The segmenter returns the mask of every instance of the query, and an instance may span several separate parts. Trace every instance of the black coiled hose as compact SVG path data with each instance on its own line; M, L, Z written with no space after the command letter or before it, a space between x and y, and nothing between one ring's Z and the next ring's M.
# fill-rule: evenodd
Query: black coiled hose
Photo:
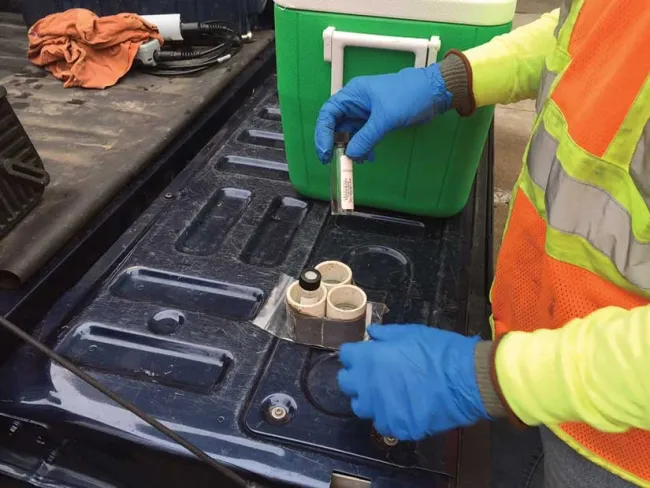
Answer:
M153 57L158 65L146 71L151 74L161 76L185 76L195 74L223 63L230 59L240 51L243 43L242 38L230 24L220 21L206 21L208 22L181 23L181 32L185 41L194 46L213 46L206 49L182 48L184 49L164 48Z

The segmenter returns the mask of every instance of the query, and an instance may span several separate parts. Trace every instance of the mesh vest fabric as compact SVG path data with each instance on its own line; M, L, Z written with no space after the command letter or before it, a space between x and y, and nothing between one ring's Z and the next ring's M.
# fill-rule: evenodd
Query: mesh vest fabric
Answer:
M538 112L522 170L515 188L507 227L499 257L492 293L494 333L497 337L511 331L533 331L541 328L554 329L606 307L613 306L629 309L650 304L650 137L648 123L650 108L650 57L643 54L650 41L650 7L645 0L566 0L560 10L554 51L547 56L540 80L536 105ZM569 423L551 428L557 435L591 461L640 486L650 486L650 432L633 429L620 435L603 433L585 424Z

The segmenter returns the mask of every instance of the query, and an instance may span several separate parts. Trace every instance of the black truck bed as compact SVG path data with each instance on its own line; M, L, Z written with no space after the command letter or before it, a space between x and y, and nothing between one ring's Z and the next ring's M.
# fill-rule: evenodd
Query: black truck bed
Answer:
M295 193L288 178L274 77L269 79L70 292L59 301L34 334L81 366L115 392L168 425L222 462L275 483L319 487L329 486L333 471L372 480L372 487L450 487L458 484L460 436L456 431L421 442L388 447L374 436L370 423L353 418L347 402L336 387L337 355L278 340L250 324L283 272L295 277L304 266L328 259L346 260L372 300L384 302L390 310L384 322L425 323L464 333L487 333L487 290L491 272L491 151L487 149L469 204L459 216L443 220L417 218L366 209L351 217L333 218L326 203L308 200ZM0 368L0 472L43 486L79 487L127 486L227 486L180 448L85 384L25 346ZM280 398L296 407L290 422L280 426L268 423L263 412L270 401Z
M192 77L167 78L149 75L134 69L114 87L104 90L64 89L61 81L29 63L26 57L27 29L20 15L0 12L0 83L8 90L8 99L38 151L52 179L39 205L0 242L0 312L29 320L29 313L18 314L14 311L34 287L39 285L70 250L66 246L79 244L98 215L118 200L121 192L166 157L167 172L175 174L188 162L187 155L167 151L174 143L192 131L194 122L205 115L206 107L214 106L251 66L259 63L259 58L272 51L273 30L255 32L255 42L246 45L233 59L221 66ZM100 241L80 252L92 262L107 249ZM59 276L55 286L63 290L68 287L67 278ZM103 238L104 244L112 242L118 235ZM217 128L223 121L216 117L211 123ZM24 310L34 309L33 305L25 304ZM85 270L79 263L71 268ZM128 222L128 215L121 219Z

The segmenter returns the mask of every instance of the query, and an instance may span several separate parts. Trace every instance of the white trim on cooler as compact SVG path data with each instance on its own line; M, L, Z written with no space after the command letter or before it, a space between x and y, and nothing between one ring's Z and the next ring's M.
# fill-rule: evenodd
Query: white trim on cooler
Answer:
M506 24L513 21L517 0L274 0L279 7L294 10L313 11L385 18L394 18L432 22L473 25L478 26L492 26Z

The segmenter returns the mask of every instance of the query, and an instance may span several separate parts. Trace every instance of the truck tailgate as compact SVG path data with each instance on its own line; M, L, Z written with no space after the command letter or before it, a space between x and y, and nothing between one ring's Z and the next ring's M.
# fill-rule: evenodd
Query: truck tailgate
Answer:
M84 368L113 391L170 426L210 454L235 467L281 483L318 487L328 486L334 471L372 480L372 487L454 487L458 475L459 433L455 431L416 443L404 442L390 448L373 434L371 423L355 419L336 384L337 354L275 339L251 323L283 273L295 276L306 266L328 259L340 259L352 266L356 282L366 290L371 300L383 302L390 309L384 322L425 323L464 333L485 333L489 274L489 237L490 167L485 161L468 207L458 216L443 220L419 218L365 209L350 217L332 218L327 204L296 195L288 179L274 77L262 86L232 120L81 281L56 306L35 334ZM38 458L54 466L71 450L97 450L97 463L112 450L107 446L123 438L119 453L137 452L138 445L155 448L168 467L189 454L64 370L23 347L0 371L0 398L15 448L12 455L0 449L0 470L33 481ZM95 468L86 468L84 486L130 486L126 469L104 458L101 477ZM73 486L82 468L64 468L40 471L37 485ZM280 426L268 422L264 413L270 402L278 398L295 406L290 421ZM149 486L170 486L171 479L163 468L149 474Z

